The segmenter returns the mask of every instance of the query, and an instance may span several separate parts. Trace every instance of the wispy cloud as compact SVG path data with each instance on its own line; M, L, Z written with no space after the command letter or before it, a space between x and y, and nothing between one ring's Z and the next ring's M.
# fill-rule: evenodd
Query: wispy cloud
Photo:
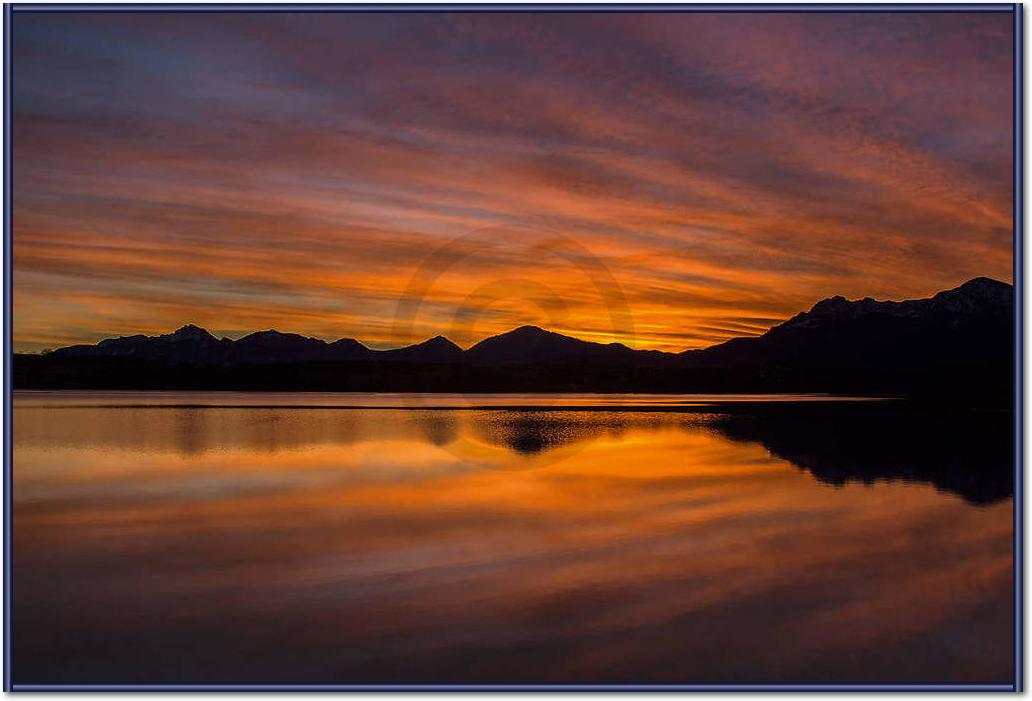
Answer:
M119 14L17 14L14 23L15 342L22 349L92 340L116 333L165 331L186 320L229 332L263 327L388 345L399 300L429 253L472 231L499 226L522 232L471 252L429 288L413 331L429 335L461 327L468 341L524 323L540 323L601 340L614 336L612 314L583 271L560 256L542 256L540 244L553 232L586 248L619 282L634 322L634 345L679 350L758 331L830 294L897 298L926 295L980 274L1011 279L1011 15L1002 14L473 14L163 15Z

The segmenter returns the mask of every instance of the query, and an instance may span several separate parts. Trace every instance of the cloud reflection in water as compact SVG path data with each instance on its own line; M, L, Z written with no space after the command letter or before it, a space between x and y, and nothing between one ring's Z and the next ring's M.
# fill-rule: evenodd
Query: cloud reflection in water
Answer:
M311 409L67 408L20 406L15 416L15 667L18 681L586 682L1007 681L1012 673L1012 532L1006 420L971 419L961 428L917 416L889 422L872 409L834 410L807 435L802 420L757 419L756 414L637 411L431 411ZM936 471L947 452L927 448L933 428L950 437L954 463ZM880 436L843 457L868 429Z

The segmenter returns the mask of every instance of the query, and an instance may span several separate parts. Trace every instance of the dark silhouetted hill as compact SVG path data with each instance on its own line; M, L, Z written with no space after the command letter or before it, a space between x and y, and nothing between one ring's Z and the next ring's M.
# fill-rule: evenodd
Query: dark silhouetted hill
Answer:
M457 392L554 391L611 392L838 392L884 394L1009 396L1013 385L1014 291L1010 285L987 278L978 278L927 299L898 302L829 298L757 337L734 339L708 348L676 354L632 349L624 345L593 343L528 325L485 339L465 351L442 335L405 348L374 351L353 338L333 342L270 330L253 333L237 340L217 337L191 324L169 334L152 337L137 335L64 348L43 356L17 355L14 362L16 388L205 389L343 391L448 391Z
M229 345L228 352L221 362L229 364L239 363L256 364L309 362L322 359L327 355L328 344L324 341L291 333L283 333L273 330L267 330L253 333L243 337Z
M620 343L603 344L585 341L528 325L482 340L466 352L472 362L482 365L517 365L560 361L571 358L628 358L639 353Z
M220 361L233 342L228 339L217 339L207 331L194 325L186 325L174 332L154 337L142 335L105 339L94 345L77 345L59 349L53 352L54 358L70 357L119 357L152 360L176 363L207 363Z
M886 303L868 298L851 302L840 296L827 299L758 337L734 339L706 349L682 353L687 367L702 375L708 370L735 374L762 383L800 389L811 387L832 391L862 388L871 391L931 389L934 383L973 390L982 387L1002 388L1011 384L1014 334L1013 286L982 277L928 299Z
M437 336L424 342L403 348L381 351L376 352L379 358L386 361L404 362L447 363L459 363L463 361L464 351L457 345L443 336Z

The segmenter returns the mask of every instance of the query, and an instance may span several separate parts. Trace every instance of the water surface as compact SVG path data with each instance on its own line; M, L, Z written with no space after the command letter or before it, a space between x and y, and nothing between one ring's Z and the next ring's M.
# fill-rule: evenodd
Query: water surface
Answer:
M14 418L14 672L19 682L1007 682L1013 679L1012 495L1009 414L933 415L884 403L820 397L581 396L311 395L204 393L17 393Z

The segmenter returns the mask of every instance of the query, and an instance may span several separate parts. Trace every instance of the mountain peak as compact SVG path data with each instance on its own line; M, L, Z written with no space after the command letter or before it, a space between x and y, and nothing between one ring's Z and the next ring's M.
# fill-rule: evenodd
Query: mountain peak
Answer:
M204 329L193 324L186 324L169 335L172 339L179 340L217 340L211 333Z
M836 313L849 307L851 303L847 298L841 295L837 295L833 297L824 299L816 303L810 310L810 314L817 314Z
M393 361L454 362L461 358L465 352L460 347L442 335L438 335L425 341L413 345L382 351L375 351L376 356Z
M899 302L889 301L878 301L869 297L858 300L850 300L840 295L824 299L816 303L809 312L804 312L789 320L786 324L810 323L817 319L829 317L852 317L860 314L877 313L901 316L912 316L924 305L936 305L958 313L959 307L976 307L987 304L995 305L1012 303L1014 286L988 277L981 276L972 279L955 288L939 292L931 298Z
M574 357L591 358L623 356L634 351L619 343L605 344L586 341L532 325L525 325L510 331L484 339L470 348L468 352L473 360L480 363L491 362L510 364L537 362L550 362L569 359Z
M462 350L459 346L443 335L438 335L424 341L385 352L397 352L413 350L457 351L461 352Z
M328 344L320 339L307 337L296 333L285 333L270 329L252 333L233 342L229 349L229 355L232 360L250 363L267 363L298 362L321 359L328 351Z
M367 350L366 346L356 339L345 337L332 342L329 345L333 347L359 347Z
M534 325L523 325L501 335L512 335L516 334L520 335L553 334L556 332L551 332Z
M949 290L940 294L960 293L983 298L987 297L996 298L1003 296L1013 295L1013 286L1009 284L985 276L973 278L953 290Z
M443 335L437 335L418 345L428 347L455 349L462 350L459 346Z
M978 277L966 282L957 288L941 292L927 301L945 314L956 316L975 313L995 313L1010 316L1013 305L1014 289L1012 285L986 277Z
M256 343L262 343L316 345L327 345L325 341L295 333L287 332L282 332L272 329L267 330L257 331L240 338L237 342Z
M983 288L987 287L992 288L1008 288L1013 287L1009 284L986 276L978 276L962 284L958 289L973 288Z

